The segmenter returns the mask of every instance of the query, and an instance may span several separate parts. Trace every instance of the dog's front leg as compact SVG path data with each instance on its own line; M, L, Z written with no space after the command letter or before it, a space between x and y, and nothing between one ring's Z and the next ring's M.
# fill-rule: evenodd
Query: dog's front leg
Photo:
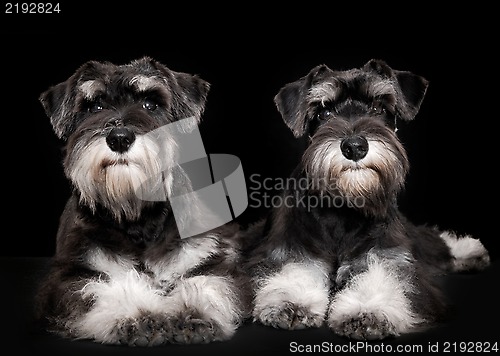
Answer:
M118 280L107 282L96 281L86 285L84 292L94 299L94 304L91 310L79 317L73 325L80 338L90 338L103 343L137 346L151 346L168 343L207 343L213 341L222 341L228 339L233 335L242 319L242 312L234 284L228 277L200 275L188 278L182 278L168 295L162 295L162 291L151 288L145 276L132 271L124 275L123 281Z
M328 311L327 324L337 334L355 339L364 340L381 339L410 331L424 321L412 306L412 296L419 291L413 283L413 261L411 254L402 252L390 258L371 251L360 258L340 268L337 272L337 281L347 278L341 283L345 285L333 297Z
M166 298L165 302L166 308L164 314L168 315L169 327L167 338L169 342L186 344L201 343L207 343L213 341L223 341L228 339L233 335L243 319L243 310L235 283L230 277L213 275L199 275L187 278L182 278Z
M287 263L276 273L257 281L257 289L254 302L253 319L265 325L291 330L312 327L319 327L323 324L328 303L329 293L329 283L327 267L323 263L310 261Z

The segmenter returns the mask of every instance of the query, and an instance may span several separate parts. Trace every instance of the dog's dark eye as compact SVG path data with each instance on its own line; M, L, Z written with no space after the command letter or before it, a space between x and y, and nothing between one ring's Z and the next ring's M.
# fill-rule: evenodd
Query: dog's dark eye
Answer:
M332 110L328 108L322 108L321 110L317 112L316 117L318 120L323 121L329 120L333 115L333 110Z
M103 110L103 106L100 101L96 101L96 102L91 103L88 108L88 111L92 113L95 113Z
M143 107L146 109L150 111L153 111L157 109L158 105L155 101L149 98L148 98L144 100Z
M372 104L370 109L370 113L374 115L381 115L385 113L385 109L381 100L375 100Z

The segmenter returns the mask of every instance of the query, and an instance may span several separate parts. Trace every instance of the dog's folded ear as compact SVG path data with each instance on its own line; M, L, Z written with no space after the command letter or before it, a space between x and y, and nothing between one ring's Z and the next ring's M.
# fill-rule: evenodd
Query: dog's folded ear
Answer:
M75 101L72 99L72 95L70 87L68 83L71 79L71 78L67 81L63 82L51 87L40 95L39 99L47 115L50 119L53 128L56 134L59 138L66 139L72 130L71 124L73 120L67 118L76 114L70 109L74 106L70 103Z
M420 109L421 104L424 98L429 82L423 77L407 71L403 71L395 70L388 66L383 60L376 59L372 59L364 65L363 70L370 72L374 72L386 78L392 79L394 83L394 87L398 92L396 104L396 110L398 117L404 120L412 120L416 115Z
M96 61L88 61L79 67L74 74L70 76L67 80L49 88L39 96L39 100L43 107L47 116L49 117L55 133L60 138L67 139L74 129L77 122L76 117L79 109L77 104L78 98L82 94L77 91L78 81L84 77L92 78L105 71L109 63L103 63ZM96 90L96 88L89 87L89 90ZM97 83L93 84L97 87Z
M149 61L156 69L161 71L165 76L171 88L172 98L171 109L173 117L178 120L194 117L198 124L204 111L207 97L210 88L210 84L196 75L180 72L173 71L168 68L159 62L146 57L141 61Z
M284 85L273 99L279 112L287 125L291 130L295 137L300 137L307 131L308 127L307 113L308 107L307 100L307 96L312 85L326 73L331 73L331 70L325 65L318 65L311 70L307 75L294 82Z

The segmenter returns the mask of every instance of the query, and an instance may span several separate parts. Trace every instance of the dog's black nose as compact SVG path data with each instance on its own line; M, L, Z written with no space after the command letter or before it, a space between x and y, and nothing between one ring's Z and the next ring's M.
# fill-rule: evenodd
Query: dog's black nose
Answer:
M114 127L109 133L106 138L106 142L111 150L117 152L122 153L128 150L135 140L135 134L130 130L126 128L122 127Z
M350 160L357 161L365 157L368 152L369 147L368 142L364 137L360 136L353 136L342 140L340 147L343 154L346 158Z

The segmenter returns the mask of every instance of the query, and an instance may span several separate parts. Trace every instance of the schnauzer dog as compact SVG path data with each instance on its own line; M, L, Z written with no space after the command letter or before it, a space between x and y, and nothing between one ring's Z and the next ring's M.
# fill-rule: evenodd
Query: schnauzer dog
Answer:
M194 119L181 125L188 131L197 126L204 111L209 83L194 75L173 71L148 56L123 65L93 61L83 64L71 77L41 94L40 100L57 136L65 141L63 164L65 174L72 184L73 190L60 219L55 255L47 275L39 287L36 314L48 330L66 338L92 340L99 343L150 346L166 343L203 343L230 339L248 312L245 303L246 294L244 277L239 268L239 248L234 235L234 228L228 224L190 237L181 237L170 199L172 192L189 191L190 179L174 161L180 153L176 136L167 136L161 141L153 140L148 133L187 118ZM165 200L143 199L149 192L137 193L149 189L164 192ZM166 158L170 163L160 162Z
M298 329L326 325L336 334L350 338L366 340L381 339L419 330L434 325L446 315L446 301L439 285L435 281L437 275L451 271L479 270L489 266L489 254L479 240L434 227L413 225L398 209L397 197L409 168L408 156L396 135L396 120L406 121L413 120L419 110L428 86L427 80L410 72L394 70L381 60L370 60L361 68L339 71L320 65L298 80L283 86L275 97L275 103L286 124L296 137L309 136L309 142L283 193L285 204L274 207L264 224L256 224L250 233L261 234L251 251L249 266L255 290L252 316L256 322L282 329Z

